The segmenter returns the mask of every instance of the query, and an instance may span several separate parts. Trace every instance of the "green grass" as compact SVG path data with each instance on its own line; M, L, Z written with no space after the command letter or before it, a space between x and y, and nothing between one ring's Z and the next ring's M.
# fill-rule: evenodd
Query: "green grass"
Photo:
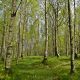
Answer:
M80 80L80 60L76 60L75 63L75 67L76 65L75 69L75 73L72 75L70 75L70 65L69 56L68 58L66 57L62 57L58 58L54 57L49 57L48 60L48 65L43 65L41 62L43 58L44 57L34 57L36 56L32 57L32 56L30 57L26 57L26 58L22 60L23 59L20 59L18 64L16 66L16 62L14 61L12 65L13 73L11 75L7 76L5 76L2 62L0 62L0 80Z

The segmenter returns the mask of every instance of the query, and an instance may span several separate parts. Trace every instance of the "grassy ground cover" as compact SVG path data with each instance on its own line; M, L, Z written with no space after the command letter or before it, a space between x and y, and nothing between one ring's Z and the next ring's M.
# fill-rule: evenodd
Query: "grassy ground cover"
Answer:
M40 57L30 56L31 57L27 57L22 60L23 59L20 59L18 64L17 65L15 61L13 61L12 68L13 73L12 74L8 76L4 74L3 64L4 63L0 62L0 80L80 80L80 62L79 58L78 60L75 60L75 73L72 75L70 75L70 62L69 57L64 57L64 56L59 58L53 57L49 57L48 59L48 63L47 65L43 65L41 62L43 58L44 57Z

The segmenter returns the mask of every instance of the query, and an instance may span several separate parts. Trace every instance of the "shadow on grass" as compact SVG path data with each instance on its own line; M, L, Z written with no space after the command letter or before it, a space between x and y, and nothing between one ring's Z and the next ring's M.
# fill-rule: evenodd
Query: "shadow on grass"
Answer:
M13 73L11 80L60 80L58 76L54 73L53 74L54 70L53 72L50 68L46 67L46 65L44 65L39 61L37 61L33 63L24 64L20 64L20 63L17 65L13 67L14 71L14 75Z
M60 59L62 58L58 59L62 62L63 60L63 62L67 62L71 60L68 58L64 58Z
M26 64L17 64L17 65L13 67L14 71L13 75L11 76L13 80L26 80L26 79L29 80L34 80L32 79L37 80L37 76L35 75L37 75L37 71L41 69L42 68L43 70L43 67L39 67L42 65L41 62L34 62L36 63L32 63L28 64L30 63ZM15 78L16 79L14 79L14 78Z

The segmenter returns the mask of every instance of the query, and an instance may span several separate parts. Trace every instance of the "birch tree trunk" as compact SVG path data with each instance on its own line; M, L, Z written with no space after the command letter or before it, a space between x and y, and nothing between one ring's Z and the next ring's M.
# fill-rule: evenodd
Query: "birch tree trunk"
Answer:
M45 1L45 49L44 56L43 63L46 63L48 54L48 27L47 22L47 18L46 5L46 0Z
M5 67L5 71L8 73L12 72L11 71L11 65L13 52L13 29L15 21L16 13L16 0L12 0L12 8L11 17L11 21L9 27L9 31L8 38L9 36L8 41L7 50L6 54Z
M22 6L20 4L20 12L19 16L20 16L18 29L18 43L17 41L18 45L18 49L17 54L17 60L16 58L18 64L18 60L20 56L21 52L20 47L21 49L21 8Z

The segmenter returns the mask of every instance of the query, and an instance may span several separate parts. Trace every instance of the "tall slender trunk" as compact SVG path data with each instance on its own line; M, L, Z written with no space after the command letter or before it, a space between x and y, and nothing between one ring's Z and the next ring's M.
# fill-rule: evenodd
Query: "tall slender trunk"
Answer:
M56 34L57 36L56 31L56 11L55 14L55 56L57 56L57 49L56 38Z
M5 53L5 34L6 22L6 9L5 11L6 6L4 4L4 22L3 29L2 38L1 51L1 57L3 61L4 59L5 55L4 57Z
M58 22L57 18L58 18L56 11L55 14L55 56L59 57L59 55L57 51L57 34L58 28L57 30L58 26Z
M56 15L56 46L57 52L56 56L59 57L59 49L58 44L59 46L58 39L58 13L59 9L58 11L59 5L59 4L58 0L57 0L57 4Z
M45 49L44 56L43 63L46 63L48 54L48 28L47 21L47 17L46 4L46 0L45 1Z
M5 67L5 71L8 73L12 72L11 71L11 64L12 60L13 48L13 31L14 23L16 15L16 0L12 0L12 8L11 17L11 21L9 27L9 32L8 37L9 35L8 42L7 50L6 54Z
M69 37L68 28L66 27L65 32L65 44L66 50L65 48L66 54L66 56L68 56L69 52L68 46L69 48L69 44L68 40L69 42ZM67 9L67 4L66 0L65 1L65 9ZM66 21L66 16L67 14L65 10L66 15L65 13L65 23ZM66 26L69 26L68 25L68 23L66 23Z
M75 39L75 29L76 25L75 24L76 20L76 16L75 7L75 0L74 1L74 42L73 46L74 44L73 51L74 55L75 53L75 58L77 58L78 57L76 51Z
M56 4L55 15L55 56L59 57L58 50L58 0L57 0Z
M52 30L52 52L54 56L54 23L53 21Z
M21 27L20 29L21 25L21 7L23 6L20 6L20 12L19 16L20 14L20 19L18 29L18 43L17 41L18 45L18 49L17 54L17 60L16 58L17 62L18 64L18 60L21 53L20 47L21 45L21 37L20 32L21 34Z
M25 52L26 51L24 46L25 46L24 42L26 42L26 36L27 38L26 33L26 23L27 19L25 18L27 18L26 13L26 6L27 0L24 0L22 4L23 8L22 10L23 12L22 16L23 14L23 20L22 27L23 25L22 34L22 49L21 56L23 59Z
M80 53L80 23L78 26L78 36L79 38L77 44L77 50L76 48L77 53Z
M24 23L23 25L22 36L22 47L21 56L23 59L24 50L23 52L24 44Z
M72 37L72 33L71 20L71 14L70 5L70 1L68 0L68 22L69 28L70 40L70 49L71 59L70 57L71 65L71 69L70 70L71 74L74 73L74 57L73 50Z

